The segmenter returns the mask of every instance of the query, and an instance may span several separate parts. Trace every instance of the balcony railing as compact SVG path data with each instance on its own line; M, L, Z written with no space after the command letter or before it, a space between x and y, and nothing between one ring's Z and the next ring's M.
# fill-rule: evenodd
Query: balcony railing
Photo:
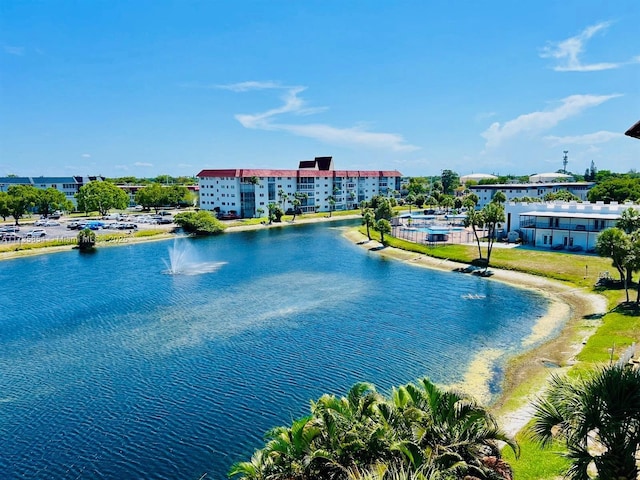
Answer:
M599 232L609 227L606 225L603 226L599 225L598 226L585 224L576 224L560 222L557 224L550 225L545 222L522 222L521 220L520 225L521 228L530 228L554 230L559 230L583 232Z

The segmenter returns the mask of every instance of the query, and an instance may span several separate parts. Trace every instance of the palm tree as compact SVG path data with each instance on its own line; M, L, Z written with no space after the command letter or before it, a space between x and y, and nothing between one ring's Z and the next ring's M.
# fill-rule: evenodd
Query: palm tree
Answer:
M321 431L312 421L312 417L308 416L294 421L290 427L277 427L269 431L265 437L269 439L264 450L272 461L274 466L272 476L288 480L297 479L307 479L312 468L313 452L313 443Z
M631 265L633 271L640 271L640 230L637 230L630 235L631 244L630 257L629 262ZM637 283L637 290L636 303L640 304L640 277Z
M86 228L82 230L77 234L77 239L78 247L80 251L90 251L95 248L96 239L96 235L94 231L89 229L90 228Z
M278 192L278 196L282 205L282 210L285 211L286 211L286 203L288 198L288 194L282 189L279 189Z
M491 200L491 202L501 205L506 202L507 199L505 194L501 191L499 190L494 193L494 194Z
M271 473L274 468L273 461L268 455L265 449L259 449L254 452L250 461L241 462L237 462L232 465L228 473L229 477L237 475L241 475L241 478L249 480L264 480L270 477Z
M375 229L379 231L381 236L381 242L383 245L385 244L384 239L384 235L387 234L391 234L392 230L391 225L389 221L383 218L379 220L378 220L375 225Z
M337 398L333 395L324 395L316 402L312 402L311 411L318 420L318 424L322 426L318 441L321 450L328 453L324 458L324 475L320 478L328 478L332 474L342 473L359 466L367 466L382 460L389 459L389 447L384 430L378 421L377 408L380 402L384 401L372 384L362 382L354 385L349 391L346 397Z
M482 209L482 216L484 224L487 228L487 257L485 271L489 266L491 253L496 239L498 224L505 221L505 211L503 206L499 203L495 202L491 202Z
M354 201L356 197L356 193L352 190L348 192L348 199L350 200L351 204L350 203L350 208L353 209L355 205L354 206Z
M636 231L640 230L640 212L632 207L629 207L621 212L621 216L616 223L616 227L624 231L625 233L630 234Z
M333 195L329 195L331 196L327 197L327 200L329 204L329 217L333 216L332 215L332 212L335 207L336 201L334 196Z
M479 259L482 260L482 253L480 239L478 232L478 229L482 229L484 226L484 221L483 212L475 210L474 206L470 206L467 211L465 219L463 220L463 224L466 228L471 227L474 234L475 239L476 239L479 256Z
M416 201L416 197L411 193L405 197L405 200L409 208L411 214L411 208L415 201Z
M375 215L372 209L370 208L366 208L362 214L363 218L362 222L366 227L368 240L370 241L371 240L370 229L371 228L375 225Z
M635 457L640 446L640 372L625 365L610 365L574 379L556 376L552 377L550 388L534 405L535 410L534 421L530 431L533 437L541 442L543 446L549 445L555 436L565 440L568 451L565 455L572 463L566 475L572 479L589 479L588 468L593 465L597 470L599 479L635 480L639 474Z
M428 457L429 462L445 470L455 467L481 478L486 477L487 473L498 468L505 469L505 463L496 461L501 457L499 442L503 442L511 448L517 456L519 452L518 444L500 429L492 415L471 397L460 392L442 390L429 380L423 377L417 384L408 384L394 392L394 405L398 408L407 431L409 426L413 436L412 440Z
M455 206L454 197L450 195L443 195L439 201L439 205L440 207L444 207L447 212L448 212Z
M298 211L301 204L301 200L296 197L296 198L293 199L291 203L293 208L293 215L292 222L295 221L296 216Z
M299 208L302 204L303 200L307 200L308 198L308 194L306 193L296 192L294 195L294 200L291 201L294 211L294 213L292 221L295 221L296 214L298 213L299 209Z
M596 241L596 252L601 256L611 258L613 265L617 270L620 276L620 280L624 286L626 294L626 301L629 302L628 285L630 281L634 265L632 252L633 250L633 244L631 240L631 236L626 234L622 229L615 227L605 229L599 236Z

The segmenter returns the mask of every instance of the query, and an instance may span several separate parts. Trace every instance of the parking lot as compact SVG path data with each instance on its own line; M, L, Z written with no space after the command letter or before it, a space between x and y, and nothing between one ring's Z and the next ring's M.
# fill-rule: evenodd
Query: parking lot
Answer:
M0 222L0 239L1 243L36 242L50 240L75 238L79 230L85 227L94 230L96 234L107 233L121 233L145 230L161 230L165 231L174 227L171 215L157 216L163 218L155 218L151 215L138 214L122 216L118 219L102 219L98 217L64 217L60 219L47 221L35 216L20 219L20 225L16 227L13 222Z

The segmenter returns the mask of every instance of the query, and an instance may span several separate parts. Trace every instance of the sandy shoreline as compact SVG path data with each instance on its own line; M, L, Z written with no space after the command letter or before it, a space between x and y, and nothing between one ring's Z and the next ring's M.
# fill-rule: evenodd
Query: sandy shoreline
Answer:
M584 339L594 331L595 322L590 319L590 329L582 325L586 317L597 317L607 312L607 302L605 297L550 279L518 272L493 269L494 274L486 281L500 281L519 288L531 289L545 296L551 303L546 315L535 320L532 326L531 335L523 341L522 348L544 341L541 345L509 361L501 395L492 408L498 415L502 427L511 435L515 435L531 418L532 411L529 402L544 386L551 373L559 373L571 366L575 356L582 348ZM435 258L390 247L377 250L381 243L370 241L359 232L352 229L344 232L346 238L366 249L372 249L377 254L419 267L451 272L464 264ZM487 384L493 362L499 358L503 352L488 350L479 350L460 384L451 386L468 392L483 403L490 397ZM518 403L518 408L505 408L505 402L513 391L525 381L531 383L531 390ZM547 338L549 333L561 328L560 334L553 338Z

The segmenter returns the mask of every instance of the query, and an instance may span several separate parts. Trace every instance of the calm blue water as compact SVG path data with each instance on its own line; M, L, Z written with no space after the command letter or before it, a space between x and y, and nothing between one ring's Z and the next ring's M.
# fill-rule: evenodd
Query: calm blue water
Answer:
M224 262L215 272L198 275L163 275L172 242L157 242L100 249L95 255L82 255L75 251L0 262L0 478L198 479L205 472L210 479L223 479L232 462L249 458L267 430L308 412L309 401L325 393L343 394L357 381L371 381L382 390L426 376L443 383L460 381L474 353L486 347L514 352L529 332L534 320L545 312L546 302L536 295L472 276L421 269L384 259L342 239L338 229L314 225L231 234L209 239L182 240L192 251L188 255L199 263ZM486 294L482 300L463 300L463 294ZM496 365L494 385L500 380L500 365Z

